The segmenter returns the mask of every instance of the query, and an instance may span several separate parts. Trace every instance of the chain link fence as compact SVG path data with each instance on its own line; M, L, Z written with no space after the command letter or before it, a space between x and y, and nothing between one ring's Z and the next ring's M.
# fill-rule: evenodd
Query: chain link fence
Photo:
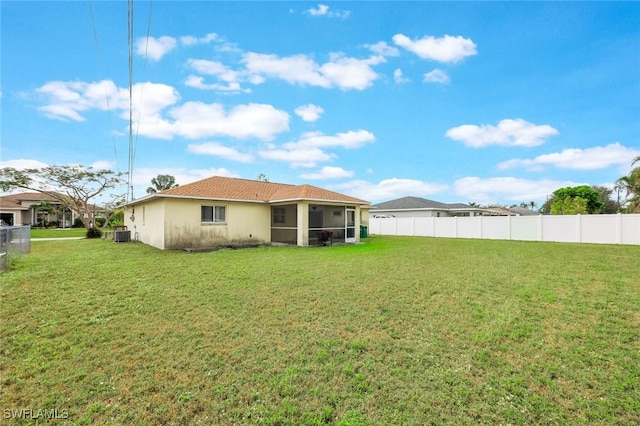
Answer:
M0 271L5 270L10 264L13 259L29 252L30 250L30 226L0 226Z

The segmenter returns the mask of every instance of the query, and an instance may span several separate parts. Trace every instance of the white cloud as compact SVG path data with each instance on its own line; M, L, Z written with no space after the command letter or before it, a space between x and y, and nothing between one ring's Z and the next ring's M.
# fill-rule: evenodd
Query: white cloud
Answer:
M30 168L38 169L50 166L49 164L37 160L29 159L14 159L16 160L0 161L0 168L12 168L17 170L32 169Z
M50 82L37 89L36 93L45 98L45 105L39 108L47 117L63 120L85 121L85 117L81 114L91 110L112 111L118 113L124 119L129 120L129 90L117 87L112 81L107 80L93 83L79 82L68 82L56 81ZM162 109L177 102L179 98L178 92L170 86L151 83L135 84L132 89L133 97L133 117L137 120L143 117L148 118L142 122L152 125L157 125L154 119ZM151 134L161 132L161 128L153 128ZM141 134L147 134L145 128L141 126Z
M334 56L331 61L324 64L320 67L320 73L328 79L334 86L344 90L362 90L372 85L374 81L378 78L378 74L370 66L377 65L385 60L381 57L373 57L366 59L360 59Z
M504 119L496 126L484 124L480 126L467 124L452 128L446 131L446 136L454 140L459 141L467 146L474 147L482 147L490 145L515 146L525 146L529 147L536 146L543 144L546 138L558 134L556 129L548 125L536 125L528 122L522 119Z
M313 16L322 16L327 14L329 10L329 6L321 4L319 4L317 8L311 8L307 10L308 13Z
M306 13L312 16L322 16L339 18L344 19L348 18L350 15L350 11L338 10L330 10L329 6L323 4L319 4L316 8L311 8L306 11Z
M177 41L175 38L168 36L163 36L158 38L150 37L139 38L136 44L136 53L139 55L146 56L152 60L158 61L165 55L177 46Z
M227 147L215 142L207 142L209 143L195 144L189 144L186 151L196 154L210 155L238 162L249 163L253 161L253 157L249 154L243 153L233 148Z
M433 60L445 63L457 62L469 56L477 54L476 44L470 39L465 38L461 36L454 36L446 35L440 38L436 38L432 36L426 36L415 41L402 34L395 34L392 39L397 45L418 55L420 58Z
M279 78L292 84L308 85L329 88L337 87L343 90L362 90L370 86L380 76L370 67L384 61L383 57L373 57L365 59L359 59L333 55L330 61L321 65L311 58L305 55L297 55L286 57L278 57L278 55L249 52L244 55L243 61L250 75L249 80L254 84L259 84L265 81L265 77Z
M185 46L190 46L198 44L207 44L212 41L219 40L219 36L215 33L209 33L203 37L185 36L180 37L180 42Z
M450 82L449 76L443 71L439 69L436 69L424 74L423 82L428 82L441 83L445 84Z
M545 200L547 196L557 189L563 187L580 185L577 183L568 181L544 180L530 180L512 177L498 177L490 178L466 177L455 181L453 186L454 194L468 202L477 202L481 204L486 204L497 203L501 200L509 200L514 202L531 201L540 201Z
M377 43L372 45L366 45L370 50L377 55L382 56L399 56L400 52L396 47L388 45L385 41L381 41Z
M354 173L353 171L347 171L340 167L325 166L317 172L313 173L305 173L300 175L301 178L306 179L312 180L327 179L334 179L339 178L352 177Z
M308 122L313 122L317 121L324 112L324 109L320 107L313 104L308 104L299 107L295 109L295 113L300 117L301 117L303 121Z
M422 197L442 192L448 189L447 185L412 179L396 178L392 178L383 180L377 183L373 183L362 180L357 180L337 185L330 186L330 188L371 202L381 202L410 195Z
M319 163L331 161L335 159L337 155L324 151L329 148L348 148L346 149L358 148L375 140L375 136L370 132L362 130L339 133L335 135L325 135L320 132L308 132L303 134L300 139L294 142L288 142L279 147L273 146L269 146L267 150L262 150L259 154L262 158L288 162L293 168L303 167L307 168L316 167Z
M180 96L176 89L168 85L152 83L140 83L133 86L132 116L134 120L134 128L139 135L161 139L171 139L176 135L191 138L199 138L219 135L237 138L253 137L264 140L272 140L278 133L289 130L289 114L266 104L249 104L239 105L226 112L221 104L207 104L200 102L189 102L176 106L165 113L167 108L178 103ZM53 81L36 90L46 98L47 104L40 108L47 116L63 120L70 119L78 121L85 121L83 113L93 109L104 110L108 108L117 113L124 120L129 120L129 89L118 88L111 81L94 83Z
M269 147L265 150L259 152L260 157L270 160L289 162L291 166L295 168L302 167L309 168L316 167L318 163L330 161L334 159L335 155L327 153L318 148L312 147L305 147L292 146L283 148Z
M330 147L359 148L365 144L375 141L375 136L371 132L364 130L358 130L356 131L351 131L335 134L337 135L325 135L320 132L310 132L304 133L298 141L286 143L284 146L288 148L305 147L327 148Z
M98 109L107 110L108 99L116 95L118 90L113 82L105 80L105 81L94 83L53 81L45 84L36 90L37 94L45 98L46 105L38 108L41 111L48 117L63 120L85 121L85 119L80 113L90 109Z
M186 86L191 87L202 90L214 90L216 91L233 93L238 92L251 93L251 89L243 89L238 82L229 82L227 85L215 83L205 83L204 78L200 76L191 75L187 77L184 83Z
M221 104L207 104L200 102L188 102L171 110L168 114L176 120L172 123L174 130L174 134L189 138L199 138L220 135L238 138L246 138L253 137L264 140L272 140L278 133L289 130L289 116L286 112L278 110L271 105L261 104L247 104L237 106L226 112Z
M114 170L114 169L117 165L114 161L106 160L99 160L92 163L87 167L93 168L95 170Z
M240 84L241 76L239 72L228 67L220 62L197 59L190 59L187 64L197 72L201 74L213 76L225 84L214 83L210 84L205 83L203 77L194 75L190 75L185 81L185 85L195 88L205 90L214 90L226 92L242 92L249 93L251 89L243 89Z
M262 54L251 52L244 54L244 62L249 72L258 75L264 75L279 78L293 84L308 84L314 86L318 86L327 88L331 86L330 81L319 72L319 65L312 59L304 55L298 55L280 58L276 55L270 54Z
M404 77L402 70L398 68L399 69L394 70L394 80L397 84L401 84L406 83L410 81L408 78Z
M221 80L227 82L235 82L239 81L239 73L229 68L220 62L198 59L188 59L188 65L198 72L202 74L215 76Z
M538 156L533 159L514 159L503 162L498 165L498 169L507 169L519 167L523 167L532 170L539 170L546 166L553 166L558 168L580 170L593 170L606 168L615 165L619 165L623 166L630 163L630 159L640 155L640 151L626 147L617 142L603 147L600 146L591 148L581 149L566 149L558 153L551 153Z

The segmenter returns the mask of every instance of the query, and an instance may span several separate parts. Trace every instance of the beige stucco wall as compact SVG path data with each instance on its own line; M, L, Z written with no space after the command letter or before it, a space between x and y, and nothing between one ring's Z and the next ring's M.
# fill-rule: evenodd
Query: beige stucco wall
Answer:
M124 223L131 232L131 236L132 240L136 240L160 249L165 249L164 220L164 213L165 201L162 199L151 199L145 203L125 208L124 217Z
M210 247L229 244L238 244L261 243L270 241L270 221L271 211L269 205L260 203L225 202L171 198L156 198L135 206L135 221L131 222L132 207L125 210L125 223L132 232L132 238L161 249L176 249ZM201 223L201 209L202 205L211 206L224 206L226 210L226 223Z
M125 209L125 224L131 232L131 238L160 249L176 249L210 247L231 244L271 243L272 233L272 216L271 205L264 203L252 203L228 201L215 201L157 197ZM297 245L308 245L309 203L302 202L296 207L291 204L282 206L287 208L285 224L278 224L285 227L297 226ZM213 206L224 206L226 210L226 223L201 223L201 209L202 205ZM325 226L344 224L344 212L339 216L333 216L333 206L325 206L327 209ZM356 206L356 239L359 239L360 209ZM334 209L344 211L344 205L336 205ZM135 208L135 219L130 220ZM291 232L296 233L295 229Z

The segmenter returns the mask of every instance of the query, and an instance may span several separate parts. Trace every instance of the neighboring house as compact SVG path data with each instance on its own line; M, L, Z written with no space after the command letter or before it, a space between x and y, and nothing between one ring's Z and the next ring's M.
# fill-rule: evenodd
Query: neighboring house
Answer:
M61 227L71 227L77 215L68 209L63 208L55 198L49 195L37 192L24 192L0 197L0 218L10 225L25 225L36 226L44 222L56 222ZM45 202L54 207L55 211L48 213L40 211L37 207L41 202Z
M516 214L518 216L536 216L541 214L540 212L532 210L528 208L516 206L514 207L509 208L509 210Z
M527 208L521 207L516 206L508 208L504 207L491 207L491 206L487 208L492 212L491 215L502 216L527 216L540 215L540 212L533 211Z
M370 213L371 217L395 217L399 218L408 217L442 217L465 216L474 216L487 215L491 214L490 210L485 208L476 207L466 204L458 203L448 204L417 197L404 197L371 206Z
M125 225L131 233L131 238L160 249L204 248L228 245L241 245L263 243L283 243L304 246L317 244L323 236L331 233L333 242L355 242L359 240L362 216L368 224L368 202L360 199L309 185L293 185L215 176L150 195L125 204Z

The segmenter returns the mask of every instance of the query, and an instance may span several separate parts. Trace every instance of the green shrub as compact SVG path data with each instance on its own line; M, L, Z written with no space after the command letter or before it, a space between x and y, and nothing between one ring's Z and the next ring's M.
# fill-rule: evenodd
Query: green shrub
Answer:
M95 227L93 227L88 229L86 234L86 238L90 239L93 238L101 238L102 236L102 231L99 229Z
M84 226L84 224L81 218L77 217L76 217L72 226L74 228L83 228Z
M124 209L119 209L115 210L112 216L110 221L110 225L111 227L116 226L123 226L124 224Z

